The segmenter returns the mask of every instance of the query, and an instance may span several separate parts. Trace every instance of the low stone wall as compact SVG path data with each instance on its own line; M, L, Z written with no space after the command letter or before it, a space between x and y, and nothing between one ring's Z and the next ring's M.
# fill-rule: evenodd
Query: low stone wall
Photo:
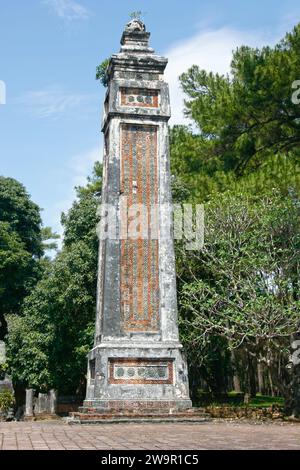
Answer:
M284 415L282 407L277 406L273 406L265 408L249 407L218 406L209 406L204 409L212 418L229 419L242 419L265 420L270 419L274 420L279 419L284 419Z
M39 393L37 397L35 397L35 391L32 389L26 389L26 399L24 419L27 420L32 420L37 418L42 419L47 419L52 416L56 416L57 402L57 394L55 390L51 390L48 394Z
M0 391L3 390L8 390L12 392L14 392L12 382L10 378L6 377L4 378L6 379L0 380Z
M37 395L34 389L26 389L26 399L24 419L28 421L35 420L57 418L58 415L67 415L72 412L77 412L79 407L82 406L83 398L76 396L66 396L58 395L56 391L52 390L46 394L40 393Z
M65 395L58 395L56 412L60 415L68 415L68 414L73 412L77 412L78 410L83 404L84 397L80 397L73 395L63 396Z

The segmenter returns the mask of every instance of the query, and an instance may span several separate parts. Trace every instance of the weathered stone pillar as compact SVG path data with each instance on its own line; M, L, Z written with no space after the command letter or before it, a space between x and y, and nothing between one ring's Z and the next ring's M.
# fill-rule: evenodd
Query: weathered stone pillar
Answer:
M290 382L288 387L286 390L282 390L283 394L285 397L285 409L286 413L292 418L300 419L300 331L291 336L291 354L290 359L291 361L289 370L290 372Z
M183 355L178 333L175 264L172 230L172 206L170 176L168 126L170 115L169 88L163 77L168 60L155 54L148 44L150 35L141 20L132 20L126 27L122 36L120 53L111 56L107 74L109 82L104 105L103 131L105 139L102 203L102 220L99 253L99 275L95 343L89 355L87 394L83 409L108 410L132 409L137 411L153 409L176 410L190 407L187 366ZM135 225L141 229L137 235L131 234L126 223L136 218L141 211L144 216ZM115 235L106 232L108 217L116 212Z
M5 364L6 360L6 352L5 343L4 341L0 341L0 365L1 365Z
M25 417L28 418L32 418L34 415L34 402L35 390L31 389L26 389L26 394L25 413Z
M49 408L50 414L51 414L55 415L57 410L57 394L56 390L51 390L49 396Z

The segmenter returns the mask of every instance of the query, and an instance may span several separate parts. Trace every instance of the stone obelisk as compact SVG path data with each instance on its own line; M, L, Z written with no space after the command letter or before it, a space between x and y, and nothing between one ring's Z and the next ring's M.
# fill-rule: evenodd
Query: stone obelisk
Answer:
M108 85L104 106L103 130L105 143L104 148L102 205L116 210L116 236L104 236L106 217L110 211L104 208L102 212L102 227L100 235L98 295L95 342L93 350L89 353L88 366L87 394L83 410L108 411L136 410L140 412L147 410L179 410L192 407L189 396L187 364L183 356L178 333L175 264L173 240L170 232L172 212L165 209L171 205L168 128L170 113L169 88L163 77L168 60L155 54L148 44L150 35L141 21L134 19L126 26L122 36L120 53L113 55L110 60L107 73ZM125 200L129 215L131 206L138 204L146 209L145 225L149 222L145 237L132 237L126 232L124 237L124 216L121 223L120 208L124 206ZM156 229L152 229L153 219L158 223Z

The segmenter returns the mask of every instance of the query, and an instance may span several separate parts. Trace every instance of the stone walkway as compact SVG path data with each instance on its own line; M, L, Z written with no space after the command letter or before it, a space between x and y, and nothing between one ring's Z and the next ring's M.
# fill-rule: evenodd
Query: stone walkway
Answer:
M300 424L293 424L276 422L259 424L243 422L215 421L198 424L130 424L78 425L68 426L61 421L50 422L20 423L0 423L0 450L29 450L33 449L38 450L131 450L178 450L227 449L283 449L300 450Z

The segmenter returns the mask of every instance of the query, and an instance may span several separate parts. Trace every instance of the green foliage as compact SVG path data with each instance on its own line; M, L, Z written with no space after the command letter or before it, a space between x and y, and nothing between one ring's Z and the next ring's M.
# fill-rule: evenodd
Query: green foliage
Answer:
M187 126L174 126L170 131L171 172L175 181L179 181L188 191L186 195L186 200L193 202L203 202L208 199L210 194L224 191L234 184L236 178L233 172L225 171L219 158L212 154L212 144L209 140L205 140L201 135L195 135ZM176 194L174 194L176 200Z
M259 395L259 393L256 397L251 399L248 406L253 407L265 408L273 406L283 407L284 405L284 399L281 397L274 397Z
M237 174L241 174L247 169L254 169L261 164L270 156L279 152L298 151L300 140L300 106L292 102L292 83L299 78L300 60L299 48L300 44L300 24L277 45L273 48L267 47L260 49L254 49L244 46L237 49L234 54L231 66L231 76L223 76L202 70L196 65L192 66L187 72L181 75L181 81L182 87L188 98L185 103L186 107L186 114L192 118L198 126L201 136L210 142L213 155L219 157L225 170L234 170Z
M24 187L14 179L8 178L0 177L0 339L3 339L6 333L6 322L5 315L10 313L19 314L23 300L33 287L38 280L41 270L41 266L39 260L43 253L41 230L40 208L32 202Z
M39 257L43 254L41 239L41 220L39 207L31 201L30 197L22 184L11 178L0 177L0 221L3 222L8 223L12 231L18 234L26 249L32 256Z
M244 403L244 393L231 392L224 394L218 394L217 396L213 396L200 390L197 396L197 406L223 406L240 407L263 408L269 408L274 406L282 408L284 405L284 400L282 397L278 397L266 396L258 394L255 398L251 398L247 404Z
M244 348L255 357L260 358L269 366L274 366L275 362L274 350L281 353L283 363L287 364L289 359L287 353L290 336L298 331L299 325L300 292L299 285L300 247L300 200L294 193L284 197L276 191L263 197L238 194L227 192L214 198L206 205L205 244L200 252L189 252L178 249L177 260L181 267L178 271L180 278L179 286L180 324L182 337L192 364L205 367L207 372L212 359L212 348L216 349L216 338L222 339L224 349Z
M97 252L98 242L96 233L98 197L93 190L101 190L101 180L97 182L96 172L85 189L78 187L78 198L74 203L68 214L63 214L62 219L65 235L62 251L49 266L43 277L31 294L24 302L22 317L9 317L9 333L7 347L7 355L10 374L14 382L26 387L30 386L45 392L53 387L64 393L83 392L86 369L86 356L93 343L97 273ZM99 171L98 165L95 171Z
M6 373L8 369L7 363L0 363L0 380L4 380L5 378Z
M171 151L171 169L175 184L174 197L177 201L177 183L190 192L179 191L179 200L205 204L205 248L199 253L184 252L181 243L176 243L181 335L188 353L193 390L204 382L212 392L226 388L226 377L238 374L241 387L251 393L255 392L259 363L265 372L261 380L292 398L291 375L285 367L289 359L289 347L290 335L299 329L299 210L300 184L300 106L292 102L293 82L298 79L299 66L300 24L273 48L252 49L244 46L234 51L230 76L222 76L200 69L196 64L180 77L182 87L186 95L185 112L193 122L193 127L176 126L170 131ZM226 353L235 347L235 359Z
M43 247L44 251L54 250L57 251L58 247L57 242L53 241L60 239L60 235L52 231L51 227L43 227L41 231L41 234L43 242Z
M10 390L4 389L2 390L0 390L0 413L6 413L9 409L13 407L15 403L14 395L13 394Z
M139 10L140 11L135 11L131 12L129 16L130 16L131 19L136 19L140 20L143 14L143 12Z
M96 80L99 80L101 84L105 87L109 86L108 85L108 81L107 72L109 63L109 59L105 59L101 64L97 66L96 71Z
M213 196L226 191L231 191L236 193L264 195L276 188L284 194L288 194L291 189L300 194L300 162L298 153L294 150L293 152L268 155L257 168L245 172L241 175L237 175L233 170L225 168L222 160L211 152L213 142L205 140L202 136L193 134L189 128L182 126L175 126L170 130L171 152L171 168L174 184L174 197L177 201L177 184L181 186L184 191L181 195L186 201L195 202L206 202Z
M102 163L98 162L97 161L94 165L93 172L91 176L88 176L86 186L82 187L81 186L77 187L76 186L77 193L79 197L86 194L91 194L95 197L100 197L102 189L102 182L103 168Z

